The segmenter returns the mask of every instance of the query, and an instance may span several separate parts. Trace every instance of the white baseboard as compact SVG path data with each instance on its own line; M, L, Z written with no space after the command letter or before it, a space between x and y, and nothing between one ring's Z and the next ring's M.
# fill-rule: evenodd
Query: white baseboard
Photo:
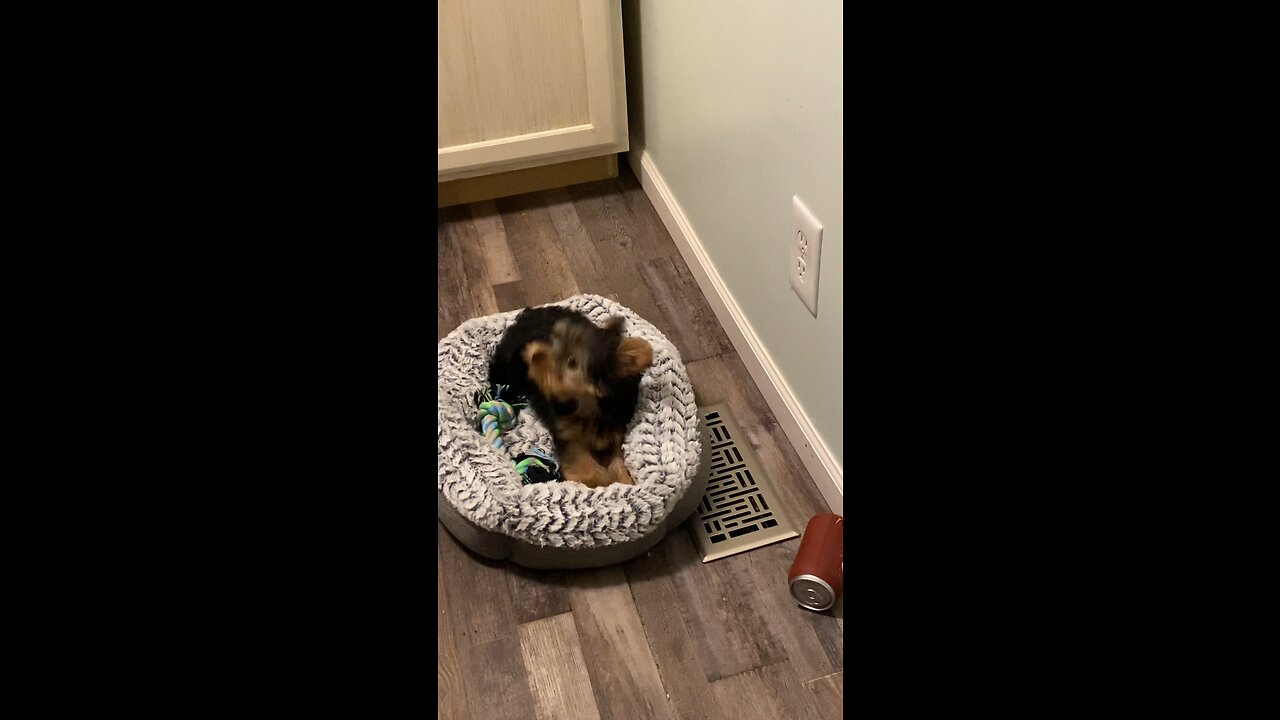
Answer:
M813 424L805 414L723 281L658 170L636 139L632 138L628 161L649 199L654 206L741 359L832 512L843 515L843 472L815 431Z

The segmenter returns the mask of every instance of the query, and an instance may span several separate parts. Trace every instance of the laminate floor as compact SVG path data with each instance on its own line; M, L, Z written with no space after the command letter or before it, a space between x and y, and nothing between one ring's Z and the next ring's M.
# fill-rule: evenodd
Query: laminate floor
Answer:
M453 720L541 719L552 720L658 718L713 720L819 720L843 715L843 604L828 615L800 609L787 592L786 576L800 541L796 538L704 565L684 526L670 534L648 554L616 567L579 571L534 571L472 555L441 526L438 530L438 717ZM624 161L617 179L443 209L438 213L438 339L469 318L558 300L582 292L611 297L653 323L678 347L700 403L727 402L799 529L826 505L739 358L657 214Z

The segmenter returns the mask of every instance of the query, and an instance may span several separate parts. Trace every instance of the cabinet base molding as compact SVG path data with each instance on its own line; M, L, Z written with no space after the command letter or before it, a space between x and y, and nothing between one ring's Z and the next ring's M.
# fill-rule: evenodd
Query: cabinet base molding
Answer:
M618 176L618 156L614 154L477 177L454 180L438 184L437 208L441 208L582 183L613 178Z

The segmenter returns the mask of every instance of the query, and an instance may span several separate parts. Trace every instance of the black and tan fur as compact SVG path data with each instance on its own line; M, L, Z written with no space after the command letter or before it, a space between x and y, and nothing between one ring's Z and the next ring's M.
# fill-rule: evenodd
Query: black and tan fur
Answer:
M616 482L633 483L622 459L621 443L638 401L640 378L652 362L652 349L644 339L623 337L624 319L614 317L601 329L584 315L558 306L523 310L498 344L490 369L490 383L508 385L514 393L529 397L532 408L552 433L563 479L595 487Z

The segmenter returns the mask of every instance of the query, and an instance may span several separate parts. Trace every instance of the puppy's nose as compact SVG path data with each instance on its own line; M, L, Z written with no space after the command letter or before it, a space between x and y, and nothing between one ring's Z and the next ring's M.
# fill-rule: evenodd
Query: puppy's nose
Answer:
M556 401L553 402L553 409L559 414L567 415L575 413L577 411L578 403L577 399L568 399L570 400Z

